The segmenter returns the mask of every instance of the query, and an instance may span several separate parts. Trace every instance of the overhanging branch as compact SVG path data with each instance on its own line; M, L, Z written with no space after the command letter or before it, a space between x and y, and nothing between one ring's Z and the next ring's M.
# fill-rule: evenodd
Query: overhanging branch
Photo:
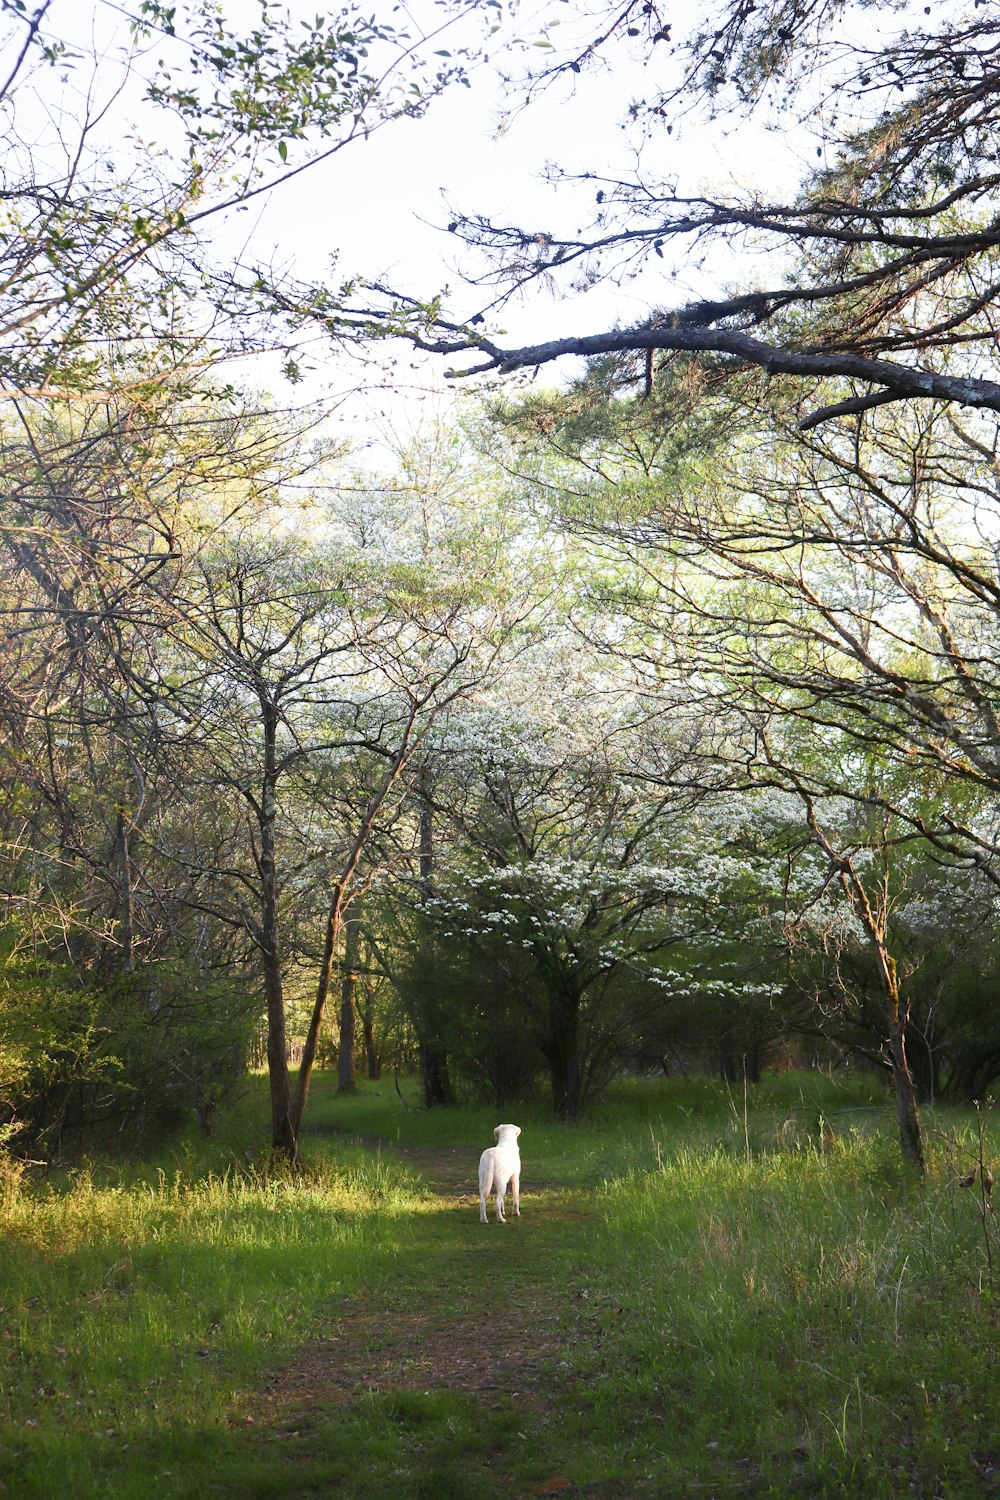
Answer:
M547 364L566 356L589 358L607 354L647 351L727 354L745 366L761 368L768 375L787 375L806 378L846 378L874 386L876 390L809 415L800 425L806 429L833 416L906 399L935 400L1000 412L1000 383L980 377L950 375L838 350L802 351L783 349L731 329L658 326L647 328L617 329L593 335L570 337L516 349L502 349L484 340L429 340L414 334L413 343L430 353L451 354L475 350L487 357L463 370L448 370L448 378L462 378L489 372L503 374Z

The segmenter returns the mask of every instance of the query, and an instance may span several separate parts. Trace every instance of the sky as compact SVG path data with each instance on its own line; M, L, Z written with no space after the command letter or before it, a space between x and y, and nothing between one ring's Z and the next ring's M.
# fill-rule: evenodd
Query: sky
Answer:
M523 91L504 92L497 63L516 73L548 55L540 40L563 40L567 27L545 28L574 14L564 0L518 0L488 61L472 70L469 87L453 86L422 119L393 122L212 227L223 260L279 264L303 279L339 279L357 273L423 298L450 286L452 310L465 317L482 305L487 295L462 283L471 261L445 227L453 209L487 213L535 232L583 229L594 209L593 183L556 190L543 179L547 164L555 162L573 174L635 166L633 138L620 127L629 101L652 92L670 65L666 48L646 50L653 63L628 60L617 48L615 70L600 68L544 90L527 108L516 108ZM709 285L680 253L624 285L604 282L580 297L540 282L524 298L508 303L494 325L514 345L641 320L652 306L670 305L705 291ZM422 410L446 408L457 383L446 382L444 361L418 358L399 346L362 369L355 360L333 356L323 338L313 338L304 349L307 375L299 394L361 387L340 412L364 440L386 420L398 429L420 424ZM799 165L790 146L749 128L699 123L647 147L644 170L664 176L680 171L688 187L770 185L778 174L794 176ZM115 52L127 43L129 0L54 0L46 22L53 30L103 54L110 88ZM222 11L237 27L253 25L258 8L247 0L221 0ZM429 0L411 0L413 28L436 26L441 10ZM249 383L275 385L279 362L264 360L241 377ZM139 61L132 87L139 90L163 49L159 41ZM464 25L465 35L479 40L488 6L478 5ZM464 28L459 25L430 43L430 49L461 46ZM287 8L293 20L314 17L317 3L291 0ZM543 375L549 385L577 367L569 362ZM711 266L713 292L727 279L728 266ZM390 0L378 14L400 19ZM290 142L288 163L294 166L299 145ZM84 73L78 68L68 87L79 86ZM128 109L128 90L117 108Z
M495 66L483 66L473 73L471 88L453 87L420 121L398 122L346 151L314 178L307 174L275 195L254 227L254 243L288 250L290 224L296 224L296 264L321 276L331 247L338 249L341 272L365 271L417 296L450 284L456 308L464 315L482 306L483 292L462 290L462 271L472 264L445 230L452 207L464 212L481 211L532 230L574 230L584 226L594 210L594 185L555 189L543 177L550 162L580 173L635 166L635 158L620 124L630 99L650 92L657 78L642 66L603 71L553 88L522 110L503 91ZM676 271L679 280L669 299L699 290L699 279L681 258L673 268L661 262L635 286L605 285L565 300L540 285L526 303L507 304L502 321L513 342L529 342L578 330L583 315L595 328L643 316L651 303L664 298L665 269ZM738 153L728 130L703 126L686 134L675 133L653 169L665 174L681 168L691 186L758 183L775 172L775 144L744 128ZM521 19L519 30L531 38L542 16L560 7L546 2ZM525 55L514 53L515 67Z
M544 177L549 163L580 173L635 166L621 122L630 99L649 91L654 80L643 66L606 71L556 86L523 109L503 89L494 65L474 71L470 88L455 87L433 105L425 119L394 124L348 150L315 176L308 173L276 194L254 221L252 239L256 253L288 256L292 238L295 265L302 274L322 278L335 250L338 276L358 272L419 297L450 287L452 309L465 317L481 307L490 294L464 284L463 271L476 269L470 253L445 229L453 210L484 213L535 232L584 228L594 209L594 184L554 188ZM509 343L520 344L642 320L651 307L681 301L705 291L710 283L680 256L674 264L660 260L631 284L602 283L585 294L565 295L569 289L538 283L529 294L506 304L493 329L503 328ZM682 169L691 187L758 183L776 171L774 142L744 127L741 150L734 153L731 133L704 128L672 138L658 170ZM428 390L439 392L430 409L441 409L442 394L468 388L469 382L447 382L443 361L423 359L399 348L389 377L398 386L394 399L382 391L374 405L404 425L417 421ZM519 31L530 40L514 65L534 60L530 39L543 15L559 8L547 3L520 17ZM546 369L541 379L549 385L583 367L579 360ZM791 157L784 171L796 170Z

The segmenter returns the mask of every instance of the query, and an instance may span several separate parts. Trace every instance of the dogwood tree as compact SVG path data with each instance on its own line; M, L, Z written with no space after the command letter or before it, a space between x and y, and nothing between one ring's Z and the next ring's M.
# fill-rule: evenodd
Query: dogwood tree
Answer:
M187 852L174 842L174 858L192 863L198 882L189 899L208 915L246 930L259 956L267 1004L273 1146L293 1160L339 953L346 910L384 864L403 858L411 847L405 818L418 774L420 752L438 717L478 689L512 648L530 601L502 557L503 526L488 528L481 506L473 529L467 514L438 515L434 539L428 539L406 488L395 495L347 487L356 513L344 524L318 507L308 528L297 531L265 521L220 541L202 558L177 601L171 632L175 712L186 719L199 773L192 795L222 802L228 834L212 863L202 841ZM294 1090L287 1063L286 942L294 931L300 975L308 958L316 978ZM393 511L400 527L361 526L365 545L357 545L357 512L368 500L383 518Z
M934 413L853 413L804 436L789 423L776 396L768 423L755 387L719 400L679 369L671 388L648 401L611 399L600 370L567 397L531 399L510 420L521 451L552 450L551 490L562 526L591 540L605 561L591 629L610 649L623 652L654 690L675 696L682 681L745 726L721 752L753 780L780 785L798 795L814 841L828 859L831 876L857 916L883 979L884 1028L898 1086L904 1146L919 1160L912 1084L904 1057L907 1014L887 942L887 851L913 843L932 856L995 882L993 669L996 603L991 577L995 536L992 450L974 425ZM845 843L830 835L826 809L847 799L870 811ZM685 417L669 432L657 419L671 404ZM868 882L874 859L884 874ZM850 850L868 850L859 863Z
M527 1029L546 1062L556 1112L573 1118L621 1058L628 1029L643 1029L638 1017L677 996L680 980L666 975L667 954L683 945L705 955L728 922L741 866L708 802L723 795L724 781L712 777L705 753L708 731L695 712L649 718L621 678L602 670L590 653L556 634L519 663L519 672L475 714L452 715L430 751L433 800L449 833L419 904L447 956L449 946L476 955L482 989L491 964L503 966L508 996L527 985L539 996L539 1006L520 1004L509 1024ZM694 985L720 982L704 958ZM485 1026L491 1001L481 994Z

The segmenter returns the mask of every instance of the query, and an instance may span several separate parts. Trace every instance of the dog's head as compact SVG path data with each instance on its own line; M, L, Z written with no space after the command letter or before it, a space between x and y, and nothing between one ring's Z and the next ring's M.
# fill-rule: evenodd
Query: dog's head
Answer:
M516 1140L519 1136L521 1132L520 1127L509 1123L499 1125L493 1130L498 1143L507 1140Z

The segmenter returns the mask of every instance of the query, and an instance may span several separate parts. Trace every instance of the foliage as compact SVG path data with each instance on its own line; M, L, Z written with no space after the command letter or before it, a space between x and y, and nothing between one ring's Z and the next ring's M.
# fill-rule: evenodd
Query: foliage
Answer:
M487 290L485 307L465 323L434 299L387 293L366 310L330 326L408 336L418 348L465 360L464 373L525 370L569 356L618 356L622 385L651 388L675 355L694 355L709 375L741 378L749 368L784 377L785 402L807 427L896 404L951 402L996 413L1000 404L991 355L997 235L984 205L997 184L999 92L992 65L998 24L985 10L917 9L796 0L747 8L740 0L723 0L707 14L667 18L659 5L632 0L623 5L581 4L572 8L565 46L551 42L543 63L525 83L526 101L574 86L581 72L638 56L643 65L641 90L619 100L615 121L631 147L631 161L552 165L553 184L569 183L590 200L589 220L561 232L465 207L454 211L448 230L470 251L468 275ZM624 280L643 271L653 282L643 317L515 347L494 324L503 303L537 282L583 289L605 279ZM766 171L713 187L696 180L698 156L685 172L684 137L714 130L727 153L736 139L766 160ZM703 272L685 301L673 283L691 286L690 267ZM316 304L304 289L299 304Z
M896 1052L895 1073L905 1076L904 1048L928 1093L961 1075L984 1080L993 1040L957 1056L963 1031L930 952L935 922L972 933L991 924L996 883L992 650L982 648L996 633L995 591L989 578L991 456L971 421L922 413L853 417L808 438L788 427L781 392L763 406L756 383L718 393L681 366L649 398L618 398L606 365L598 364L569 391L501 409L499 447L544 493L555 523L592 556L591 586L574 619L599 649L636 675L659 710L696 695L712 734L711 757L735 782L779 789L788 802L783 827L746 875L805 967L791 970L792 1024L836 1034L843 1040Z
M433 1014L440 1017L436 1038L446 1051L453 1074L476 1099L502 1107L534 1097L543 1060L538 1033L545 1000L530 962L517 948L485 930L477 930L479 913L466 901L469 938L462 940L419 917L410 931L410 947L394 977L405 1009L419 1021ZM461 891L475 901L476 891Z
M73 1156L124 1134L142 1140L195 1115L210 1129L214 1111L243 1074L256 1008L243 991L222 979L209 980L193 965L161 963L155 970L108 983L83 980L73 966L13 948L4 959L0 996L4 1048L0 1057L0 1106L8 1147L21 1155ZM12 934L9 926L4 938L10 949Z
M62 1121L62 1103L69 1095L96 1092L113 1095L122 1064L109 1047L109 1033L101 1018L102 998L76 984L71 969L32 958L8 954L3 966L0 1005L2 1017L3 1044L0 1059L0 1104L8 1143L21 1152L31 1151L35 1136L51 1131L58 1134Z
M396 119L418 115L439 92L462 74L467 48L432 49L426 38L347 6L337 14L296 23L267 0L248 29L210 3L171 5L142 0L124 47L116 40L92 59L68 32L54 30L58 7L44 0L33 12L21 4L4 4L2 18L13 66L0 86L5 123L6 230L0 252L0 391L3 397L70 395L86 403L128 389L140 400L166 379L183 381L228 353L261 347L253 298L237 290L230 265L213 247L208 224L241 211L249 201ZM39 122L34 90L48 97Z
M556 1112L574 1118L619 1068L717 1058L726 1077L755 1076L768 1046L789 1026L891 1065L906 1149L921 1161L915 1094L983 1092L1000 1064L989 1008L996 968L990 931L999 877L995 424L969 411L1000 409L992 368L995 235L981 213L995 176L994 20L843 5L718 6L683 34L652 5L574 8L590 39L563 52L543 18L544 61L527 94L571 82L619 46L644 57L653 83L626 119L642 144L635 174L600 179L593 224L570 241L458 212L450 227L503 300L541 277L614 275L696 245L778 250L781 273L677 307L656 306L634 326L513 350L485 322L451 323L441 298L419 300L355 282L305 287L261 264L219 264L209 226L391 120L416 115L473 60L466 48L353 9L300 22L266 0L256 24L237 25L214 5L141 3L125 50L93 60L53 30L55 9L2 2L13 61L4 85L6 221L0 252L0 610L9 648L0 667L0 854L10 929L53 968L51 995L24 960L7 966L6 1114L42 1141L77 1123L193 1105L205 1113L244 1055L250 1008L266 1009L273 1145L292 1160L350 914L372 896L364 960L344 954L341 1062L350 1062L351 983L368 998L366 1042L420 1047L428 1103L449 1098L448 1067L481 1098L512 1099L547 1069ZM273 337L296 379L286 334L317 321L337 338L398 335L505 372L574 352L600 357L568 390L493 409L494 426L411 444L384 478L338 471L309 414L280 418L206 372ZM686 193L662 164L662 132L697 121L809 118L823 99L821 162L786 193ZM288 1065L289 1022L301 1023L305 1049L294 1095ZM32 98L57 72L67 83L40 120Z

